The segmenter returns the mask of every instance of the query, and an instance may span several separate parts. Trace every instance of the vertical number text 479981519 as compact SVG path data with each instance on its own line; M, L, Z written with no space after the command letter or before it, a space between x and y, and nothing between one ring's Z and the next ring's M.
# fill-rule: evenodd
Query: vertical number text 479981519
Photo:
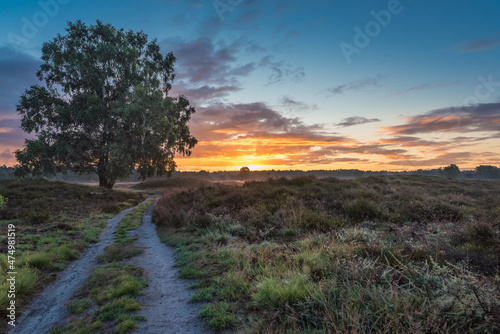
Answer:
M9 224L7 233L8 241L8 273L7 279L8 283L8 298L11 300L7 308L8 313L7 318L9 319L8 324L15 327L16 313L16 299L16 273L17 275L15 264L16 243L15 226L14 224Z

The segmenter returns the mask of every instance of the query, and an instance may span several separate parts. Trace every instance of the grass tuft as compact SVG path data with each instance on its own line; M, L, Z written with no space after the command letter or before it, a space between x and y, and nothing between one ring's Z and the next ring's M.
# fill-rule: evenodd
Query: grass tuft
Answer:
M210 326L217 330L232 328L236 323L237 319L235 315L230 312L231 305L229 303L225 303L221 302L204 306L200 313L200 317L208 319Z
M281 309L298 304L306 299L310 295L314 288L307 278L302 275L298 275L288 279L266 278L256 284L255 292L252 297L257 307L263 307L271 309Z
M68 311L72 314L81 314L91 306L91 301L85 298L76 300L70 302L67 306Z

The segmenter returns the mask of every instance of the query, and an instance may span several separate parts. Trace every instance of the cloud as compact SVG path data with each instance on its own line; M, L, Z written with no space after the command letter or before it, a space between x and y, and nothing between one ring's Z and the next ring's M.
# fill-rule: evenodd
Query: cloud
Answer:
M219 103L207 107L199 108L192 120L190 126L191 131L199 141L188 161L180 159L180 165L189 164L189 166L236 166L246 164L254 164L285 167L296 166L303 168L309 166L347 163L354 162L369 162L375 155L390 160L411 159L416 158L403 148L395 147L391 144L375 143L363 143L346 136L332 132L325 124L306 124L300 118L284 116L263 103L237 104L227 104ZM298 102L290 98L290 102Z
M476 106L469 106L458 108L452 107L435 110L419 115L409 117L407 123L400 125L385 127L381 128L392 135L398 136L403 135L411 135L436 132L464 133L475 132L493 132L500 137L500 103L491 103L489 104L480 104Z
M397 146L404 148L421 148L423 152L445 152L450 149L454 149L460 147L470 146L469 142L465 140L464 141L446 140L437 141L435 140L428 140L417 137L407 136L398 136L400 137L378 139L378 143L385 144L396 147Z
M284 108L288 111L294 113L301 113L312 110L317 110L318 108L319 107L315 104L310 105L304 102L295 100L293 97L289 96L284 96L281 100L281 104L283 108Z
M459 49L460 54L461 53L480 52L495 49L500 47L500 32L485 38L481 38L464 41L453 48Z
M267 50L264 48L259 44L253 41L251 41L246 43L245 52L248 53L263 53Z
M16 149L21 149L24 144L25 138L33 138L36 136L33 134L28 134L23 131L20 127L20 118L6 118L4 119L0 119L0 153L0 165L4 165L11 166L17 163L13 153Z
M235 55L238 51L235 47L231 46L227 47L217 47L210 38L202 37L194 41L173 43L164 42L163 44L167 44L167 49L172 50L177 59L177 66L178 78L193 83L200 82L214 84L225 84L231 81L231 78L226 75L234 68L230 65L236 61Z
M204 36L193 41L178 41L166 40L161 43L164 49L172 50L177 59L176 66L176 81L174 85L173 93L180 93L184 94L198 102L205 102L214 98L224 97L235 91L241 90L240 78L248 76L255 70L256 66L254 63L239 63L237 55L246 45L239 40L228 45L220 43L216 43L211 39Z
M14 51L11 47L0 47L0 110L11 113L15 110L15 106L25 89L29 88L30 85L37 82L36 72L41 64L41 61L28 55Z
M16 118L9 118L0 120L0 143L2 144L17 145L22 146L24 139L29 138L33 138L35 135L30 135L24 132L20 127L20 119Z
M243 65L233 68L229 73L230 76L240 77L241 76L247 76L252 72L255 70L255 64L253 63L250 63Z
M407 159L412 157L412 155L409 155L407 149L397 148L393 148L389 145L377 143L369 144L357 142L351 145L339 146L328 146L323 149L327 150L336 155L341 154L352 154L375 155L379 155L384 157L387 159L399 160L402 159Z
M355 116L353 117L349 117L342 120L342 122L336 124L337 126L346 127L350 127L355 125L359 125L369 123L376 122L380 122L380 119L376 118L368 119L364 117Z
M192 101L205 102L216 98L220 98L228 96L232 92L241 90L241 88L237 86L232 85L224 86L217 86L219 87L205 85L197 88L189 88L182 84L175 86L172 90L172 95L183 95L189 97Z
M323 125L314 124L310 125L305 124L298 118L289 118L283 116L263 103L237 104L227 104L219 103L203 108L199 108L196 115L196 120L193 125L204 140L225 140L243 138L292 138L306 140L335 141L344 142L346 138L329 134Z
M194 150L190 159L210 159L210 165L213 160L224 159L230 164L244 156L253 156L258 158L261 165L263 159L271 159L280 160L282 165L292 165L317 161L319 153L311 151L311 147L326 145L342 145L354 141L350 138L332 133L322 125L316 124L306 124L298 118L285 117L263 103L237 104L226 104L221 103L198 109L190 125L191 131L200 142Z
M410 117L403 125L384 127L385 132L393 136L372 142L362 142L334 132L325 124L306 124L299 118L285 116L264 103L233 104L225 103L213 103L207 107L199 108L191 124L192 132L201 141L192 154L190 165L207 165L226 167L241 164L255 164L286 168L293 166L305 168L321 165L334 166L338 164L356 163L419 168L440 166L451 163L469 164L476 163L494 163L495 155L487 156L482 149L471 155L466 152L449 152L461 147L474 146L479 142L496 139L500 132L500 104L484 104L459 108L451 107L431 111ZM283 96L280 101L280 106L295 111L304 111L314 107L291 96ZM336 125L346 127L380 121L379 119L355 116L344 119ZM448 136L446 140L438 140L433 137L421 136L433 132L466 133L487 132L478 136ZM361 80L351 89L359 89L369 86L369 80Z
M243 35L229 42L225 39L217 39L216 32L220 29L221 23L219 19L211 17L201 23L204 27L200 37L194 40L175 39L171 38L164 40L160 43L163 50L172 51L176 57L176 85L180 80L186 89L198 89L205 85L216 88L220 86L241 86L241 78L249 76L256 70L269 70L268 80L265 86L287 82L299 82L304 79L306 74L304 67L292 65L270 54L270 51L259 43L249 39ZM235 8L234 13L241 7L242 11L238 15L238 24L242 24L256 20L262 13L246 2ZM172 20L181 24L188 19L184 14L176 16ZM247 59L249 54L256 60L243 60L242 54ZM290 31L290 36L296 36L298 31ZM226 19L224 25L227 30Z
M343 94L349 91L353 91L366 90L381 87L381 82L384 77L380 74L375 76L362 79L348 83L344 84L328 89L329 95L331 96Z
M451 139L451 141L455 143L460 142L464 142L473 143L487 140L494 139L498 139L498 136L492 136L474 137L467 137L461 136L463 137L456 137Z
M294 67L288 64L283 61L274 61L272 56L266 56L261 59L259 66L261 67L265 67L271 70L271 73L268 79L266 86L282 83L286 81L299 82L303 80L306 75L304 67Z
M338 158L332 159L336 162L367 162L371 161L369 159L365 159L353 158L346 157L344 158Z
M14 157L13 153L8 149L7 149L0 153L0 161L3 161L12 160ZM4 164L3 162L2 165Z
M388 165L420 167L425 167L440 166L449 165L450 163L459 164L469 164L474 157L474 154L470 152L452 152L450 153L446 153L440 154L433 158L429 159L418 159L398 160L386 162Z
M402 95L410 92L436 88L447 87L452 86L453 87L462 85L460 81L456 80L457 81L445 82L435 82L437 81L429 82L420 85L414 86L404 90L395 92L391 95Z

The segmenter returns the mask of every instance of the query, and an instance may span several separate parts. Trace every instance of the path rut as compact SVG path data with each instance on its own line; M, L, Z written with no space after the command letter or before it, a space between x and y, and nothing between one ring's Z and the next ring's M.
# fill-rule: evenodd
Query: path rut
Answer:
M188 304L192 291L188 289L188 283L177 277L177 268L173 267L175 260L173 249L161 242L156 232L156 227L152 222L151 214L154 207L153 204L144 214L141 226L136 230L131 232L131 236L136 237L135 245L144 248L144 253L129 260L133 265L144 268L149 286L142 291L146 294L139 299L143 307L140 314L145 316L148 320L139 324L138 333L180 334L210 333L203 323L197 316L200 308L200 304Z
M77 290L89 279L92 272L96 265L97 257L103 253L105 247L114 241L114 237L113 233L124 216L136 207L133 207L123 211L114 217L108 220L108 225L101 234L99 242L88 247L82 254L80 258L72 263L62 272L58 275L58 279L44 288L44 290L35 297L28 307L16 321L16 326L8 334L47 333L59 323L65 320L70 315L65 307ZM149 199L139 204L138 206L146 203Z

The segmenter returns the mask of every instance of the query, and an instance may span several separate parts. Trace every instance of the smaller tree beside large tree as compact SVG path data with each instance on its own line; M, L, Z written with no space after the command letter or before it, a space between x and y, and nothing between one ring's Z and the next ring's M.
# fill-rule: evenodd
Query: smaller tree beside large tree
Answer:
M101 187L112 188L116 181L128 177L136 169L142 179L156 175L171 174L176 168L174 157L176 153L189 155L197 140L191 135L187 124L195 110L184 96L173 98L168 96L174 76L175 57L171 52L163 56L155 39L149 43L147 36L142 32L123 31L97 21L96 25L87 26L80 21L69 23L64 36L59 35L51 41L44 43L42 50L42 64L36 76L46 84L32 86L21 96L17 110L22 117L21 126L27 133L36 133L36 139L26 140L24 149L16 151L16 157L19 163L14 170L16 176L54 174L68 171L81 174L96 173Z

